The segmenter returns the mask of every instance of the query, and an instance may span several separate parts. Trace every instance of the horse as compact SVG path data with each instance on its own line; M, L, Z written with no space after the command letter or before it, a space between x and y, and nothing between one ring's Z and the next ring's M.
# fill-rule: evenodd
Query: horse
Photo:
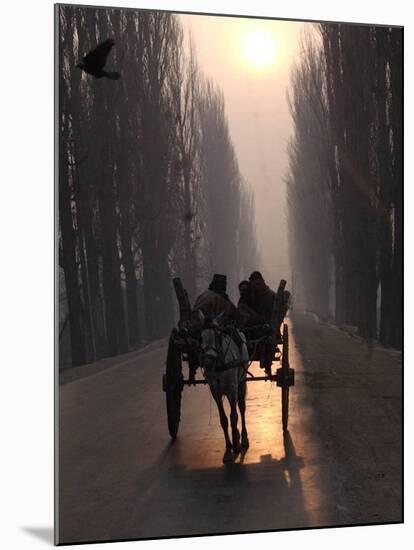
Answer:
M224 463L232 461L238 453L247 451L249 444L245 418L246 374L249 359L245 336L234 327L221 327L222 313L213 319L204 317L203 313L199 310L199 316L202 324L201 333L201 357L200 364L205 378L209 386L213 398L216 402L225 439L225 452L223 458ZM228 429L228 421L223 402L223 397L227 397L230 407L230 418L232 437L230 440ZM240 411L242 426L240 443L240 433L237 426L238 422L237 405Z

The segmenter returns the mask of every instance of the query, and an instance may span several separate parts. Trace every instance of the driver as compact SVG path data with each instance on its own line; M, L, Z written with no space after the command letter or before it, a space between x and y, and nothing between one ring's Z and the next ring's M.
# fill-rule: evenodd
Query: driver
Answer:
M223 322L235 320L237 311L235 306L231 301L226 292L227 282L226 276L221 274L214 274L213 278L207 290L200 294L196 300L192 309L190 322L191 332L198 332L202 326L202 322L199 315L200 310L206 318L214 318L223 312ZM195 375L197 368L197 359L190 354L189 359L189 383L195 383Z
M224 313L223 321L235 320L236 316L236 308L226 293L227 279L225 275L218 274L214 274L213 278L207 290L198 296L193 307L191 315L191 324L193 329L201 328L201 323L198 312L201 310L205 317L213 318L222 313Z

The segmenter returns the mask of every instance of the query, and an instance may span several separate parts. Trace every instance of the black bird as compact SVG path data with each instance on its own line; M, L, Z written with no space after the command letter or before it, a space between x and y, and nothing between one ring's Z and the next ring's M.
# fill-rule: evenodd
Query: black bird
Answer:
M107 58L112 48L115 44L115 41L111 38L110 38L99 44L99 45L84 56L82 62L78 63L77 67L96 78L101 78L105 77L114 80L120 79L120 74L117 72L105 71L104 68Z

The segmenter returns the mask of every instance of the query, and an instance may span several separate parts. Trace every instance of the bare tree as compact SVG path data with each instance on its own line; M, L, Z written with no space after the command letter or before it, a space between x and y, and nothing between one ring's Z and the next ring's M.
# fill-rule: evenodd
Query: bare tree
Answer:
M214 96L206 111L202 98L201 77L192 45L185 51L184 36L178 18L170 14L145 11L59 6L59 259L65 282L61 289L62 303L61 332L70 331L72 364L76 365L135 349L145 341L165 336L174 324L171 278L172 274L180 274L193 295L202 275L206 238L204 212L214 213L213 194L222 181L224 202L218 212L230 254L228 259L223 245L219 250L221 270L228 270L235 281L240 271L240 209L244 207L245 229L254 223L249 201L242 205L243 186L228 131L222 99ZM109 62L122 74L119 80L96 79L75 67L81 57L109 36L115 41ZM225 148L211 156L208 148L217 137ZM217 160L219 180L206 177L212 170L206 164ZM211 122L214 111L217 116L212 135L205 123ZM245 238L254 249L254 239ZM215 224L214 216L207 223Z
M289 151L290 167L287 179L289 207L291 258L308 306L316 312L324 313L328 283L325 273L329 270L327 260L330 254L334 258L336 299L335 317L338 322L356 325L361 335L369 339L377 337L377 288L381 287L380 341L401 348L401 284L402 280L401 231L402 176L401 165L401 39L401 30L338 24L322 24L318 27L321 43L308 39L303 48L303 57L292 73L291 108L295 132Z

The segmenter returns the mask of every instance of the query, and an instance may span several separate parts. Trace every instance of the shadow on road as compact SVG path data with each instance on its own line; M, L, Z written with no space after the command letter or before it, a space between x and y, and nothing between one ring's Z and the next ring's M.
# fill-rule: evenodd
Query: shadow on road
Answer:
M176 441L169 440L166 425L164 395L160 392L159 379L154 377L154 368L163 369L164 354L162 350L141 358L139 365L129 364L61 387L61 478L59 530L62 542L97 542L105 540L136 539L192 535L266 531L326 525L331 523L327 513L325 473L319 467L320 445L312 430L312 412L303 400L300 376L291 401L290 433L281 434L280 397L273 385L259 384L249 388L247 408L250 449L232 464L223 466L224 443L217 412L212 406L210 394L205 387L186 393L182 404L180 434Z
M247 462L249 453L239 456L234 463L222 465L217 454L217 466L211 467L211 456L207 464L180 462L180 440L171 443L162 451L153 467L139 472L135 482L135 501L122 508L130 510L130 514L118 517L119 537L147 537L251 531L302 527L308 525L308 517L303 496L300 472L304 466L303 459L296 454L291 436L287 431L284 435L284 456L275 457L270 454L261 455L258 462Z

